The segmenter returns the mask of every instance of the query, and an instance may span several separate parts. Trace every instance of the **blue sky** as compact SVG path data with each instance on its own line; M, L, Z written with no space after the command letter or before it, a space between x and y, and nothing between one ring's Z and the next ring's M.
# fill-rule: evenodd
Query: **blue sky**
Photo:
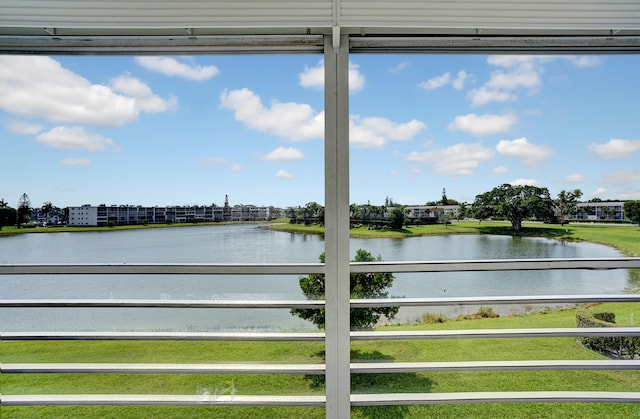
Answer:
M295 206L314 201L323 204L323 61L319 55L287 56L105 57L0 56L0 197L15 207L22 193L28 194L34 207L49 201L61 207L85 204L178 205L222 205L227 194L231 204ZM584 199L640 199L640 128L638 104L640 89L640 55L566 56L408 55L351 55L350 62L351 203L382 205L386 196L401 204L414 205L440 199L444 187L449 198L471 203L475 196L503 183L547 186L554 198L560 190L582 189Z

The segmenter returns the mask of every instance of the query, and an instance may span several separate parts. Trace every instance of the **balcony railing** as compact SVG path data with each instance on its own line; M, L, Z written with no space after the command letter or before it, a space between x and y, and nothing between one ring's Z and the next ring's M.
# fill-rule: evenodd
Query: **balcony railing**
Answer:
M55 394L1 394L0 405L8 406L166 405L267 406L325 406L326 396L306 395L253 395ZM0 279L5 275L73 275L80 274L103 275L222 275L302 275L324 272L324 264L22 264L18 265L0 265ZM0 374L323 374L330 366L324 364L267 364L93 363L1 363ZM533 390L524 392L387 393L349 395L351 406L419 404L458 404L488 402L585 402L640 403L640 392L582 391L538 391ZM639 370L639 360L557 360L429 362L365 362L351 363L347 374L368 374L432 372L576 370ZM349 272L439 272L571 269L640 269L640 258L612 258L608 259L560 259L351 263ZM325 341L325 332L100 332L18 332L0 331L0 341L59 340L192 341ZM314 300L155 300L133 299L0 299L0 308L167 308L178 309L219 308L323 308L326 301ZM402 340L526 338L640 336L640 327L614 327L610 328L558 328L388 331L350 331L350 340ZM640 302L640 295L567 295L428 298L402 298L349 301L350 308L381 306L425 306L531 304L576 304L602 302Z

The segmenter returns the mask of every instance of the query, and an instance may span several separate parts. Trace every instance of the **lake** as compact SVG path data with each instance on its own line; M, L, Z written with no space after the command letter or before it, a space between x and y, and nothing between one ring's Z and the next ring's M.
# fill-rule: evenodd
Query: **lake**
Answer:
M0 238L0 264L31 263L288 263L318 262L318 257L324 249L324 242L321 236L279 232L252 225L196 226L104 232L24 234ZM28 276L1 276L0 298L91 298L194 299L303 299L296 276L287 275L254 277L246 276L140 276L130 275L108 276L77 275L71 276ZM0 331L64 330L143 331L292 330L310 329L313 325L290 315L285 309L184 309L177 314L176 309L0 309ZM625 270L596 271L584 270L566 271L426 273L397 274L390 295L397 297L438 297L565 294L620 294L629 285L629 272ZM451 235L414 237L401 239L377 238L351 238L351 256L359 247L390 261L472 260L518 258L605 258L623 256L614 249L597 244L564 242L541 238L477 235ZM426 310L452 316L475 308L449 307L401 309L399 321L410 321ZM501 313L518 312L522 307L500 307Z

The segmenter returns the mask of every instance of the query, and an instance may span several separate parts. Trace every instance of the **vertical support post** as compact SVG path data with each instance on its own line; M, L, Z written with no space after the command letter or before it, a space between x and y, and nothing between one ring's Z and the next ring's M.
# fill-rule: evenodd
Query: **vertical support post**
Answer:
M349 201L349 125L348 60L348 36L341 35L337 44L332 36L325 36L324 45L325 79L325 297L326 304L325 309L326 413L327 418L343 419L350 417L350 294Z

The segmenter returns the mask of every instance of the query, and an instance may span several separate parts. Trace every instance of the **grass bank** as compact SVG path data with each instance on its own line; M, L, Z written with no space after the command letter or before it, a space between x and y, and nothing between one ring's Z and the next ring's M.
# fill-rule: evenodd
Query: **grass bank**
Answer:
M581 224L576 223L568 224L563 226L533 222L525 222L518 236L541 237L553 239L577 241L585 241L607 245L615 248L629 256L640 256L640 226L634 225ZM406 227L400 230L370 230L365 226L350 229L350 236L363 238L372 237L402 238L417 236L459 234L475 234L514 235L510 223L495 221L486 222L470 221L460 221L448 225L438 224ZM324 234L324 227L317 225L306 226L284 223L272 224L268 227L275 230L306 234Z
M59 226L18 228L14 226L5 226L0 229L0 237L10 235L36 233L57 233L66 232L71 233L94 232L111 232L133 230L165 228L182 228L198 226L213 226L237 224L254 224L258 225L263 224L276 223L281 224L289 221L283 218L270 221L222 222L205 222L148 224L125 225L109 226L97 226L79 227Z

